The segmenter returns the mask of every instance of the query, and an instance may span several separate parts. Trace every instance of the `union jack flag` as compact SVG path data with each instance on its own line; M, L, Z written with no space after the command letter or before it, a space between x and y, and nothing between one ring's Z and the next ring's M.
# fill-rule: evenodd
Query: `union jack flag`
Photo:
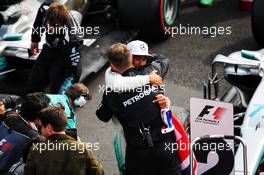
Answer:
M178 121L177 117L173 114L172 113L170 109L166 108L161 110L161 116L163 121L166 126L167 127L162 128L161 131L162 133L166 133L171 131L173 130L175 134L176 140L176 145L178 145L178 155L180 160L181 165L182 175L190 175L191 170L190 159L190 149L189 151L190 146L190 142L186 133L183 127L179 121ZM194 157L193 162L193 174L191 175L196 175L197 169L197 162ZM185 145L186 150L181 148L183 147L179 147L179 145Z

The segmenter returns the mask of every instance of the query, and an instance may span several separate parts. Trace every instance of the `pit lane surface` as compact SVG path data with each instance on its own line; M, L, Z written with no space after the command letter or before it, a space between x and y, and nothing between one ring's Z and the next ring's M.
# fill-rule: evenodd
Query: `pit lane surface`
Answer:
M177 26L204 27L225 27L223 28L231 27L231 34L224 34L214 37L210 37L210 34L179 34L175 35L166 41L158 43L150 43L151 52L163 54L170 58L170 68L165 82L166 86L166 94L171 100L172 105L189 108L189 101L190 97L202 97L202 81L206 80L211 68L211 62L217 54L227 55L235 51L243 49L254 50L259 49L253 38L251 31L250 12L242 12L238 10L238 0L226 0L222 2L218 2L211 8L199 8L194 5L185 5L181 12ZM79 112L78 119L78 133L82 141L92 144L95 149L97 144L99 144L99 150L94 150L97 159L103 163L107 175L117 174L116 162L114 156L112 143L113 127L111 122L107 123L103 123L96 118L95 113L97 107L100 103L103 91L100 89L104 84L104 69L86 82L94 98ZM228 88L225 84L222 88Z

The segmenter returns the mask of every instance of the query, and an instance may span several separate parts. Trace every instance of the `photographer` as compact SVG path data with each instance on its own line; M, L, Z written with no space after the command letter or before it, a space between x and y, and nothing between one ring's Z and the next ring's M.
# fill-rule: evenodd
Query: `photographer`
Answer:
M3 114L3 120L0 126L0 148L1 152L0 157L0 174L7 172L12 165L18 162L24 153L24 149L28 143L35 139L39 137L38 129L39 123L37 118L39 111L48 106L49 102L49 99L44 93L40 94L33 93L25 96L24 98L24 102L22 103L20 113L14 112L4 112L4 106L9 104L3 99L1 105L1 110Z
M88 100L91 100L91 96L89 92L89 89L82 83L75 83L62 94L45 94L49 97L50 101L50 105L61 106L64 110L68 119L67 126L66 125L67 133L67 134L76 139L77 139L77 131L76 127L77 119L76 112L87 103Z
M76 129L76 123L77 121L76 112L87 103L87 101L91 99L91 95L89 93L89 89L82 83L74 83L72 86L67 89L66 90L63 94L47 94L50 100L50 105L60 105L63 107L67 117L68 118L67 129Z

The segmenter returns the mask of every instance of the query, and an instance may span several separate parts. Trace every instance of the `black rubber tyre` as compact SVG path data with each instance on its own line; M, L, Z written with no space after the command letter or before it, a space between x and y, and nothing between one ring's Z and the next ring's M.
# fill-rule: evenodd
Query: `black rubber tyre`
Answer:
M141 36L154 40L159 40L164 39L168 37L170 33L168 29L175 25L179 12L180 0L117 0L117 7L119 22L121 27L123 28L140 30Z
M258 44L262 47L264 47L264 22L263 24L264 18L264 1L262 0L254 0L252 14L252 29L253 35Z

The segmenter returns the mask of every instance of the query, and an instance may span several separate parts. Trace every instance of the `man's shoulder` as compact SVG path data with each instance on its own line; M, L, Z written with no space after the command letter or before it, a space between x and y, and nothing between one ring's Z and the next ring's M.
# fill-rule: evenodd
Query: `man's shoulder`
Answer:
M71 139L67 139L69 140L65 140L61 142L68 145L67 149L70 149L67 151L75 152L75 154L82 157L86 157L87 151L88 153L91 149L92 151L92 144L90 143L86 143L78 141Z
M9 129L17 132L25 136L26 137L30 138L34 138L40 134L34 129L29 126L27 122L17 113L13 112L8 114L7 115L3 121L2 125L3 124L6 125Z
M131 68L127 70L121 75L124 76L131 76L131 77L139 75L145 75L143 70L145 69L142 68Z

